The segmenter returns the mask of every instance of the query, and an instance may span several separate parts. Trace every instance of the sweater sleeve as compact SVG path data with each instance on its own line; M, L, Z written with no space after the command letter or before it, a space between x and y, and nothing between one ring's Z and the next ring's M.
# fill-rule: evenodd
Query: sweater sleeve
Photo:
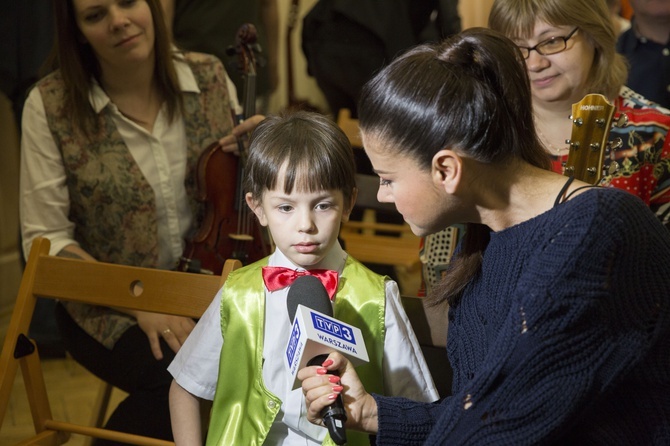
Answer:
M511 302L499 328L488 342L485 356L475 371L464 379L453 395L439 404L425 405L404 400L375 396L378 406L380 444L410 445L415 444L541 444L566 441L569 445L571 434L586 441L580 426L587 426L592 432L598 426L629 422L629 432L637 428L625 412L636 409L621 402L647 398L655 380L667 383L667 371L656 377L645 362L650 350L668 336L668 304L667 293L670 244L664 230L640 201L616 190L614 203L598 201L597 208L574 214L562 223L538 230L534 240L527 240L530 252L520 258L519 277L508 294L501 285L498 292ZM640 380L631 379L637 369L644 369L645 377ZM496 298L475 293L467 298L483 300ZM661 259L650 260L648 252L660 252ZM593 236L604 228L608 229L606 238ZM636 299L634 310L629 304L632 297ZM465 317L478 317L473 311ZM643 380L648 387L637 386Z

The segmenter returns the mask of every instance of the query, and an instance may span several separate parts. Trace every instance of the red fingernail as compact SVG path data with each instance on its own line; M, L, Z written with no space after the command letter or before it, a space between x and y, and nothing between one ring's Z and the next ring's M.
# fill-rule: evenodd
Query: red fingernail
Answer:
M329 359L325 360L322 364L323 367L327 367L333 364L333 360L332 359Z
M335 386L332 388L333 392L338 393L342 392L343 390L343 386L339 385L337 386Z
M333 400L337 398L338 396L338 394L332 394L328 395L328 397L329 400Z
M338 376L330 376L329 379L330 382L333 383L339 383L340 379Z
M317 370L317 374L324 375L328 373L328 370L324 368L318 368Z

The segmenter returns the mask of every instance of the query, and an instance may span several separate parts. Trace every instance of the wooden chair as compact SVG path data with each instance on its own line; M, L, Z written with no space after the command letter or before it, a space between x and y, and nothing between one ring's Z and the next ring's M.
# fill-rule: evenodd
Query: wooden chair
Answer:
M420 238L414 235L408 224L383 223L378 221L381 214L398 215L394 205L390 203L381 203L376 199L379 186L379 180L377 176L358 173L357 179L358 194L355 207L362 210L362 217L359 221L352 220L342 225L340 236L344 242L346 250L355 258L363 262L404 267L410 269L418 265L420 261L419 256ZM347 136L355 150L360 150L362 146L358 120L351 118L351 112L346 109L341 109L338 114L337 123Z
M35 239L24 273L0 357L0 427L3 422L17 369L21 367L36 435L20 444L58 445L67 441L71 433L133 444L165 446L173 443L161 440L104 429L99 427L79 425L53 419L38 352L27 334L37 297L65 300L199 318L203 313L231 271L241 266L239 260L228 260L220 277L69 259L48 255L50 244L48 239Z

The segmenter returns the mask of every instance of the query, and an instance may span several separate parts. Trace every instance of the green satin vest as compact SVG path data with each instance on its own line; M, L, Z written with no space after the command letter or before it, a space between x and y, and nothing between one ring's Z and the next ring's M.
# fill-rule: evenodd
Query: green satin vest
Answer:
M266 258L244 268L232 272L226 281L221 306L221 323L224 342L221 354L219 374L206 445L233 445L258 446L262 445L283 402L265 387L262 377L262 361L265 312L265 292L262 282L261 267L268 265ZM334 308L334 317L360 329L366 344L370 362L357 367L357 371L368 392L384 394L382 363L385 329L385 277L376 274L348 255L338 286ZM348 430L347 435L347 445L369 445L369 435ZM323 445L335 445L327 435ZM233 338L236 342L225 342Z

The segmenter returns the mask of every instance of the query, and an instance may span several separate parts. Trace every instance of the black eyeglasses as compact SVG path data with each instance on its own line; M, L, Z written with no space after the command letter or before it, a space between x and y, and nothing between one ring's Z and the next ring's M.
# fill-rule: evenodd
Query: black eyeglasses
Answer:
M518 46L524 59L528 59L531 51L533 50L537 51L539 55L553 55L565 51L567 47L567 42L575 33L578 29L578 26L565 37L552 37L535 45L536 46L530 47Z

